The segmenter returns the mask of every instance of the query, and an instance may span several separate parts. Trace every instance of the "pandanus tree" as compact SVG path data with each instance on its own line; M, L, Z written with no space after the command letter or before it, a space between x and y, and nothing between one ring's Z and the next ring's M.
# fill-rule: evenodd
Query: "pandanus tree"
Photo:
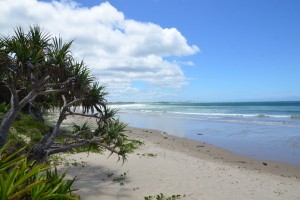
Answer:
M42 32L39 27L31 27L28 33L25 33L21 27L15 29L15 35L10 37L4 37L0 38L0 80L4 86L8 88L10 92L10 110L5 116L1 123L0 130L0 147L2 147L7 141L9 129L18 114L27 104L32 103L37 96L46 95L50 93L60 92L64 90L63 85L71 81L67 75L67 71L70 61L68 56L65 56L64 61L60 63L56 63L54 59L50 57L56 50L51 40L55 41L57 38L51 38L50 35ZM65 49L60 49L61 52L68 50L72 42L64 44Z
M43 33L39 27L31 27L27 34L21 28L17 28L13 37L2 37L0 40L0 80L4 86L8 88L11 94L10 109L6 114L1 124L0 131L0 147L6 143L10 126L18 114L25 105L33 105L39 109L47 109L54 107L59 109L59 116L52 132L44 136L31 150L31 158L37 160L41 161L48 156L53 154L70 150L70 149L92 145L96 146L101 149L107 149L113 153L116 153L124 159L126 154L132 149L133 142L128 139L124 132L126 125L114 119L115 110L111 110L107 106L105 98L107 94L104 86L98 84L92 76L88 67L82 62L78 62L74 59L70 50L72 42L63 43L61 38L52 37L48 34ZM94 130L79 130L72 133L68 133L61 131L61 125L66 118L71 115L77 115L96 118L98 127Z

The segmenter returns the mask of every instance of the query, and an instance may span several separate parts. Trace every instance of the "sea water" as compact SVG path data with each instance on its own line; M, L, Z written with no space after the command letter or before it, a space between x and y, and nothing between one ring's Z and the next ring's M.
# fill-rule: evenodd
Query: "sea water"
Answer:
M249 102L227 103L177 103L162 102L158 103L117 103L110 106L119 110L118 115L121 120L131 126L142 128L147 128L161 130L173 135L201 141L221 147L238 154L258 159L279 161L300 166L300 102Z

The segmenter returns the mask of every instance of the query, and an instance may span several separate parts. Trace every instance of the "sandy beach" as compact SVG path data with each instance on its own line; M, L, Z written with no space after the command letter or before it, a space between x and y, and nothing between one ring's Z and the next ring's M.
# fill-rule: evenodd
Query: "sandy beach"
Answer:
M130 138L138 139L144 142L136 151L128 156L127 160L123 165L122 161L117 162L118 159L116 155L109 156L108 152L101 154L91 153L69 154L64 157L80 162L84 162L84 165L73 166L69 168L69 177L77 176L78 180L74 185L83 200L96 200L100 199L113 200L133 200L144 199L145 196L156 195L162 193L167 197L173 195L181 195L185 199L194 199L192 200L204 199L300 199L300 169L299 167L268 161L255 160L236 155L210 145L168 135L167 133L146 129L140 129L129 127L128 134ZM113 179L120 178L123 173L126 173L124 180L114 182ZM80 123L80 118L73 118L68 120Z

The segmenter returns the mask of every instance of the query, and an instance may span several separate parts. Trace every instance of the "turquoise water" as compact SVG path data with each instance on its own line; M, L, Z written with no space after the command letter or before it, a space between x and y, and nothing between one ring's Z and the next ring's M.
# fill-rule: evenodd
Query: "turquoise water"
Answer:
M265 102L221 103L133 103L113 104L110 106L119 110L118 114L121 120L134 127L157 129L178 136L206 142L229 150L235 153L258 159L280 161L300 166L300 102Z

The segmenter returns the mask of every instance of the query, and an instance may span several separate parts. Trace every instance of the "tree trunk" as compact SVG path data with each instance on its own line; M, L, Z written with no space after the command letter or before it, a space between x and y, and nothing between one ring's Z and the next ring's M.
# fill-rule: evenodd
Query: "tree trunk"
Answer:
M0 130L0 148L1 148L6 144L8 137L8 133L11 126L17 115L19 114L20 110L21 109L15 109L11 108L7 114L5 116L1 123Z
M44 148L44 145L40 143L38 143L33 146L33 147L30 151L29 156L29 160L34 160L38 162L39 163L40 163L44 162L47 156L47 152Z
M56 125L55 125L51 134L49 138L48 138L44 148L46 150L48 150L54 142L55 140L58 136L60 127L62 123L66 118L66 108L63 108L57 121Z
M7 85L7 86L11 92L10 110L6 114L4 118L1 123L0 130L0 148L1 148L6 144L8 137L8 133L11 126L13 122L17 116L26 104L27 104L32 100L35 98L37 89L32 89L20 102L19 99L18 93L15 86L13 85Z
M43 106L41 106L38 110L38 117L39 121L43 122L44 124L45 120L44 122L44 117L45 111Z

